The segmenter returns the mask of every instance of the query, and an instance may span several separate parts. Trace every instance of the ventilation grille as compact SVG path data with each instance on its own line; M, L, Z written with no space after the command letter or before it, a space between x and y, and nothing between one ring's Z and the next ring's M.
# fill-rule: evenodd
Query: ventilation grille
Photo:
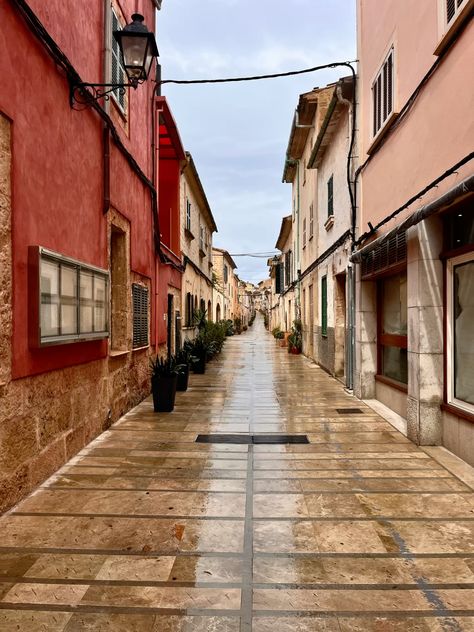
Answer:
M406 236L404 232L399 234L395 234L382 244L367 254L362 261L362 276L369 276L391 267L406 260L407 255Z

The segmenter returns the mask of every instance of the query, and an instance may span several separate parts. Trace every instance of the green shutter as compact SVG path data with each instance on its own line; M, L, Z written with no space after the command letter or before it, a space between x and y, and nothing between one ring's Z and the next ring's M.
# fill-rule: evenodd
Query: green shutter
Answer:
M328 199L328 217L332 216L334 214L333 197L333 176L331 176L327 183Z
M325 275L321 280L321 332L323 336L327 336L327 278Z

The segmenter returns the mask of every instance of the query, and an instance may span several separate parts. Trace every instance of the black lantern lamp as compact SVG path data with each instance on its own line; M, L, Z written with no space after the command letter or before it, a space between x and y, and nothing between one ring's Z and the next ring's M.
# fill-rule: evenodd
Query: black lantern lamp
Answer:
M153 33L149 32L143 22L144 18L142 15L136 13L132 15L133 22L129 24L122 30L114 31L113 35L119 46L122 54L123 64L131 85L135 87L147 79L151 66L154 57L158 57L158 51L155 39Z
M151 67L154 58L159 56L154 34L147 29L142 15L136 13L132 15L132 22L122 30L114 31L113 35L120 49L122 60L129 83L102 84L82 83L71 83L70 92L70 98L71 108L76 103L86 106L101 98L109 99L109 93L116 91L124 93L127 88L137 88L138 84L142 83L147 80Z

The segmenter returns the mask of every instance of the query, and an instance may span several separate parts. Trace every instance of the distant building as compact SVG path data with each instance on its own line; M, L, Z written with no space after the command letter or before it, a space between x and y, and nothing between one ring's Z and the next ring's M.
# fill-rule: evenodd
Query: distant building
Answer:
M214 321L233 319L235 309L233 299L235 284L234 275L234 271L237 267L229 253L225 250L214 247L212 249L213 273L213 299Z

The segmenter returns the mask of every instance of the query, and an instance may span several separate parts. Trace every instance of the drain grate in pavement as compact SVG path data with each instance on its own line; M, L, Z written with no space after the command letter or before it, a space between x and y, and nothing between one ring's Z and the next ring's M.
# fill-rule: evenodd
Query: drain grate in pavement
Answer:
M338 414L344 415L349 414L361 414L364 412L359 408L337 408L336 410Z
M231 434L212 434L206 435L200 434L195 441L200 443L237 444L255 444L259 445L264 444L308 444L309 441L306 435L253 435Z

